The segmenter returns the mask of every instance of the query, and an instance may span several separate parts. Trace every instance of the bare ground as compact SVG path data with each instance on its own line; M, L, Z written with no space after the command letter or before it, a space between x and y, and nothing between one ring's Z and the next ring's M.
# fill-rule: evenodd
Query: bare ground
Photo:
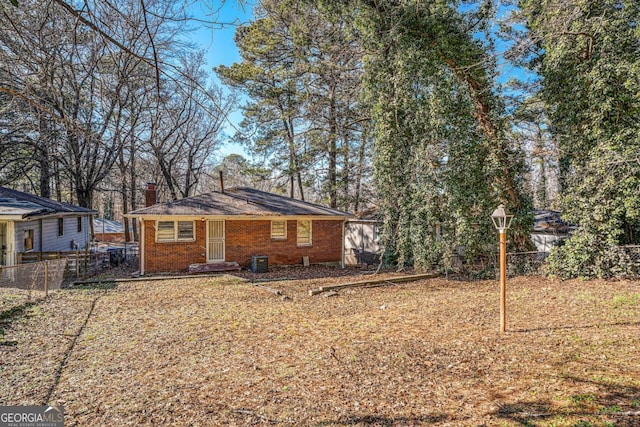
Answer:
M15 312L0 325L0 404L63 404L68 426L125 425L211 425L380 426L411 425L463 426L640 426L640 281L559 281L534 276L509 279L507 333L502 336L498 332L498 293L496 281L470 282L436 279L379 288L341 290L335 297L308 296L309 288L363 279L358 277L320 278L266 283L293 299L284 301L263 289L231 277L122 283L103 289L77 289L58 291L47 300Z

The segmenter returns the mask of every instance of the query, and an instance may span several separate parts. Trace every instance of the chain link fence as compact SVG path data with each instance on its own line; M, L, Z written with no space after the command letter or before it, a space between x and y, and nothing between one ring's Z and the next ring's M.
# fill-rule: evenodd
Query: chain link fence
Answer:
M16 307L29 302L46 297L50 291L60 289L64 280L64 276L67 264L67 259L57 259L18 265L14 266L0 266L0 314L8 312Z
M640 245L626 245L628 246L623 246L624 250L630 261L633 269L636 274L640 275Z
M544 268L549 252L537 251L529 252L507 252L507 276L534 275L545 274ZM481 277L498 277L499 273L499 254L495 253L485 256L478 257L472 262L463 262L458 259L457 269L465 273ZM629 263L634 274L640 277L640 245L627 245L621 247Z
M545 260L549 253L547 252L539 252L534 251L530 252L525 252L507 253L507 276L532 275L542 274L542 270Z
M454 270L477 278L489 278L498 277L500 268L499 263L499 253L493 253L485 255L478 256L471 260L465 259L459 255L452 255L452 265ZM507 252L507 276L512 277L522 275L534 275L543 274L543 269L544 263L549 253L545 252L532 251L530 252Z

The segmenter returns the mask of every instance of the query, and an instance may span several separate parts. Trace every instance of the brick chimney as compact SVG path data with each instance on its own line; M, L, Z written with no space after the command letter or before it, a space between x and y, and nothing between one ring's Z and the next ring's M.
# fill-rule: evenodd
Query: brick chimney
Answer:
M157 202L157 194L156 183L151 183L151 182L147 184L147 187L145 195L145 206L147 207L155 205Z

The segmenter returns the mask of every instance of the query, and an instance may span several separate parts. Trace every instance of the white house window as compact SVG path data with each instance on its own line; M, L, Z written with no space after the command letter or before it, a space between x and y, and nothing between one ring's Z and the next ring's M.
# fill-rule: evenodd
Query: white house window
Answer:
M276 221L271 221L271 239L278 240L287 240L287 220L282 221L278 220Z
M28 230L24 230L24 250L27 251L33 250L34 246L33 247L34 234L34 230L32 229L26 229Z
M297 246L307 246L312 244L312 229L310 220L297 220Z
M78 233L82 232L82 217L77 217L77 231Z
M64 218L58 218L57 220L58 236L63 236L64 234Z
M187 241L191 241L195 240L194 225L194 221L158 221L156 229L156 241L161 242Z

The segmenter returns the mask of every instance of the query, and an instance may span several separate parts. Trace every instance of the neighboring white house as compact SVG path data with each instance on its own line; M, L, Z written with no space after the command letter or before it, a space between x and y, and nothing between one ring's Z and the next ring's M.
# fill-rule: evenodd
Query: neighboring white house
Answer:
M356 218L348 218L345 225L345 241L344 245L345 251L345 265L357 265L364 259L366 263L376 263L381 250L379 243L379 222L374 211L368 211L360 214L356 214ZM358 257L358 253L361 254L359 261Z
M90 226L91 216L98 213L94 210L55 201L4 187L0 187L0 265L15 265L18 261L18 254L26 252L66 252L85 248L90 242Z
M534 215L534 227L530 237L539 252L549 252L551 248L570 236L570 233L576 229L576 227L562 220L560 212L551 210L536 210L532 212Z

